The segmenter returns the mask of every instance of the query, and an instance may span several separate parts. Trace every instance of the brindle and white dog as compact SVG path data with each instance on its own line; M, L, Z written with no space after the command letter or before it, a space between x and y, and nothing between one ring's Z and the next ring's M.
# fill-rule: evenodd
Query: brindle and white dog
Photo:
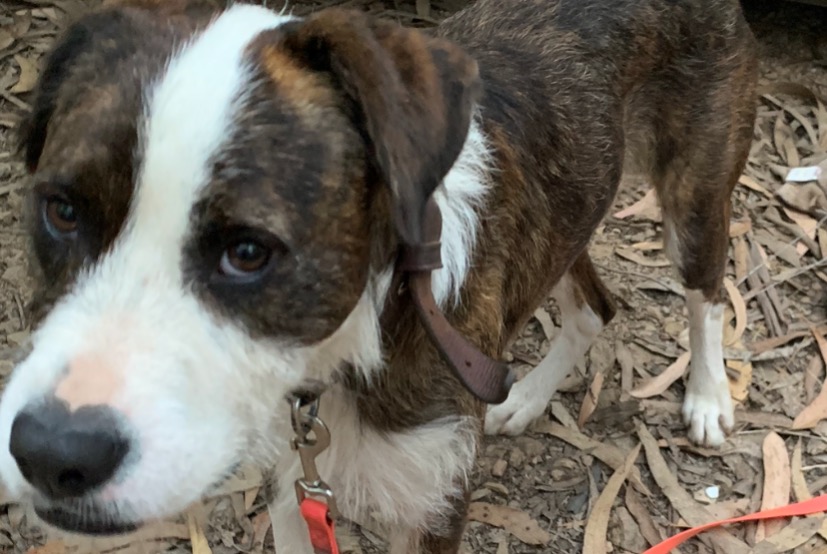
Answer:
M15 370L0 404L0 475L12 493L32 501L41 517L58 527L84 533L115 533L183 510L244 461L257 464L277 480L270 506L277 549L282 553L305 554L311 550L291 486L302 470L291 447L290 407L284 397L312 382L325 383L321 415L332 431L333 445L319 458L320 472L333 487L343 514L356 520L373 512L392 528L391 553L457 553L466 515L466 483L483 432L517 434L542 413L556 388L615 312L586 252L590 237L611 205L623 172L635 161L655 186L663 208L665 245L685 284L692 358L683 411L692 441L720 446L734 419L722 353L722 280L727 250L731 192L744 166L754 125L756 67L753 40L736 0L479 0L430 32L404 28L354 11L329 9L303 19L242 3L220 10L197 0L122 0L82 17L67 29L47 60L22 136L23 153L33 175L30 230L40 284L33 310L32 350ZM514 386L507 400L486 410L455 378L426 334L408 295L389 289L400 241L393 219L401 212L419 213L433 191L442 215L442 268L433 274L432 289L452 325L488 356L499 357L550 292L562 311L562 328L540 366ZM382 316L389 298L396 302L391 320Z

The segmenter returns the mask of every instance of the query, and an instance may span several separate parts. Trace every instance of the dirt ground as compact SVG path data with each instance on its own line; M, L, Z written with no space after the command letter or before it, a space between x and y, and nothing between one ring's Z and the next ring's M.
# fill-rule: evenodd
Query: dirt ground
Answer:
M689 525L747 513L824 493L827 483L827 403L827 389L820 395L827 355L827 284L827 183L788 184L783 181L790 167L815 165L827 159L827 9L767 0L744 1L747 15L760 42L762 93L752 156L736 192L728 273L727 353L733 396L740 401L735 432L719 452L689 446L679 414L687 341L683 293L662 253L659 212L644 183L629 181L619 195L613 213L599 230L590 249L603 279L618 298L619 312L539 421L522 438L487 438L473 480L473 510L464 545L467 553L582 552L585 536L593 552L636 553ZM39 60L66 21L98 0L4 0L0 5L0 384L12 371L11 354L29 332L24 309L29 293L19 212L27 178L12 146L16 124L28 105ZM0 553L133 552L193 552L197 554L273 551L268 522L255 474L247 472L226 485L222 493L180 519L155 525L137 534L110 540L82 540L48 532L23 507L0 500ZM827 553L827 521L822 514L814 519L739 525L687 542L681 553L784 552ZM295 4L297 14L330 4L354 6L397 19L405 25L429 26L466 3L462 0L396 1L331 0ZM539 310L510 354L513 366L522 374L541 359L559 322L552 303ZM342 552L386 552L380 529L343 525ZM644 446L619 490L624 463L642 442ZM811 209L806 216L788 206Z

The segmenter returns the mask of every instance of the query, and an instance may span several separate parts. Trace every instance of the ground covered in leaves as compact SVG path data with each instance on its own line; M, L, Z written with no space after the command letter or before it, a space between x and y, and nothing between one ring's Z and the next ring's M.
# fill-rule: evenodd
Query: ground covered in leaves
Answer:
M752 512L823 493L827 487L827 403L824 366L827 353L827 117L827 9L769 0L746 1L748 16L759 39L762 62L762 97L749 164L736 191L727 282L727 366L731 374L733 395L739 402L736 431L719 452L689 446L679 415L683 373L689 361L683 293L665 259L660 240L660 214L645 183L629 181L618 197L612 214L598 232L590 249L602 276L617 298L621 311L550 405L548 414L522 437L486 439L474 478L472 514L464 549L469 553L602 552L637 553L688 526ZM4 0L0 8L0 382L5 382L11 370L9 354L30 331L23 310L28 294L19 216L25 180L22 165L12 150L13 135L21 114L27 110L40 59L65 21L98 0ZM226 485L223 492L179 520L161 523L132 536L94 542L50 534L23 507L0 500L0 552L55 554L82 552L193 552L197 554L272 551L268 517L260 497L258 476L248 471ZM688 542L683 553L827 553L827 519L821 517L734 526ZM427 27L465 3L461 0L395 2L329 0L296 4L297 13L332 4L354 6L398 19L401 23ZM551 302L532 321L510 354L513 366L522 374L541 359L559 322ZM342 534L342 552L385 552L380 530L353 527ZM789 169L820 165L825 169L822 181L790 182Z

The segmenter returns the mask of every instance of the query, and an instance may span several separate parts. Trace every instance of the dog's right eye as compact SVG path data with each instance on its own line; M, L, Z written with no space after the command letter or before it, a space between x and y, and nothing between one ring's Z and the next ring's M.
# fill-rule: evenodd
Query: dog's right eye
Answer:
M76 232L78 225L78 215L74 206L64 198L53 196L45 199L43 209L46 222L54 234L61 236L67 236Z
M272 251L265 246L255 241L249 240L244 240L236 243L227 248L221 258L219 270L224 275L235 277L243 277L258 273L266 267L271 257Z

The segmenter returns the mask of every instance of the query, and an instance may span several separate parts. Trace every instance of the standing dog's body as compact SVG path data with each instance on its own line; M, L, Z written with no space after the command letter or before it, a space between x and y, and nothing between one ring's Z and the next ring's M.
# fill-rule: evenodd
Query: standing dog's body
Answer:
M612 201L625 164L632 157L647 172L663 203L665 242L687 288L692 364L684 409L694 441L720 445L733 416L722 359L720 290L724 268L731 193L746 160L754 116L752 40L736 0L481 0L428 35L350 12L325 11L304 21L238 4L218 17L185 1L129 0L72 26L47 64L23 141L34 176L32 236L43 279L32 353L16 370L0 406L0 475L13 491L33 498L40 514L56 525L85 532L115 532L148 519L177 513L243 461L258 462L277 482L270 507L278 552L306 554L310 548L291 485L300 474L299 458L291 451L288 394L312 381L327 383L321 413L334 441L318 462L347 517L372 513L394 528L392 553L456 553L464 523L465 477L472 467L484 417L488 432L518 433L542 411L559 383L613 314L612 304L584 249ZM487 414L448 370L424 332L407 295L389 291L398 244L393 218L415 217L440 181L435 194L443 216L442 269L433 275L434 292L454 326L487 354L497 358L551 290L562 311L563 327L546 358Z

